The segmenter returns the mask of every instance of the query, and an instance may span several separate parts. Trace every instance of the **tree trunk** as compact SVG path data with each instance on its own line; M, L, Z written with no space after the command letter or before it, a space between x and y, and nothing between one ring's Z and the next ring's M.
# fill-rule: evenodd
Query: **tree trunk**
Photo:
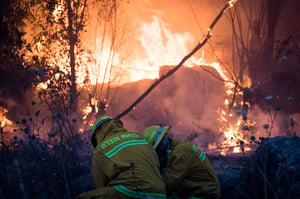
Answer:
M264 21L254 21L253 33L250 46L252 46L251 52L249 59L249 72L252 80L256 83L260 83L265 82L270 80L271 76L271 72L273 68L272 59L274 48L275 35L276 29L283 5L285 1L283 0L267 0L265 7L266 17L266 23L265 27L260 26ZM265 30L267 31L263 42L260 36L261 32Z
M71 0L67 0L68 18L68 26L69 46L69 54L70 60L71 80L71 86L70 90L71 94L70 99L70 107L75 113L78 107L77 102L77 90L76 77L76 73L75 66L76 68L75 57L75 51L76 39L76 35L74 34L73 25L73 12L71 2L72 4Z

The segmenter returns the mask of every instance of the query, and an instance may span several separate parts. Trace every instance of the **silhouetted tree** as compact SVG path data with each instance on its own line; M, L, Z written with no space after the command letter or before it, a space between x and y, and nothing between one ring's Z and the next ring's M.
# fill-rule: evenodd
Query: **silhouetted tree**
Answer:
M238 64L238 74L237 83L241 85L244 81L245 74L248 74L254 85L268 84L271 85L272 70L275 68L274 64L275 58L274 60L275 42L275 35L280 15L281 17L283 7L286 2L285 0L277 0L273 1L267 0L256 0L250 1L240 0L230 12L230 19L232 26L233 34L232 38L233 38L232 46L233 50L233 64ZM267 85L263 89L270 89Z
M0 82L1 80L0 89L0 106L7 106L8 99L13 99L14 101L21 102L23 98L24 93L31 87L33 76L29 74L27 70L28 64L24 60L23 56L25 51L30 49L23 38L24 34L23 30L24 26L24 19L29 15L28 6L25 1L6 0L0 2ZM27 45L27 49L25 47Z

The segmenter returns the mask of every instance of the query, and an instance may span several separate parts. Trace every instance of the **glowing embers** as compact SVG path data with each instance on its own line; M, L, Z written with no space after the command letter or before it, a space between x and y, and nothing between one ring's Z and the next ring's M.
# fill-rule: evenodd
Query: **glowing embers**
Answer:
M251 81L249 78L245 78L245 82L241 83L240 88L236 87L234 83L225 82L226 93L227 97L224 101L224 106L219 108L217 111L219 115L218 122L219 120L219 131L223 133L223 138L222 142L218 147L215 143L208 146L209 150L219 150L221 155L225 155L229 153L242 153L253 150L253 146L251 138L251 132L255 129L256 123L252 121L247 117L249 109L251 105L248 101L245 101L243 93L242 88L246 88L251 87ZM224 79L229 79L225 77Z
M233 7L233 5L238 1L236 0L232 0L228 1L229 6L232 7Z
M5 115L8 111L8 110L3 107L0 107L0 127L3 128L7 126L12 125L12 121L11 121L8 119L7 119Z
M220 147L220 155L224 155L228 153L240 153L249 151L253 150L251 148L246 145L250 145L250 137L248 136L249 126L252 126L256 124L254 123L248 123L251 121L244 121L241 117L234 114L228 114L223 110L219 109L218 111L220 115L219 121L220 123L220 131L223 132L224 137L223 141L219 147Z

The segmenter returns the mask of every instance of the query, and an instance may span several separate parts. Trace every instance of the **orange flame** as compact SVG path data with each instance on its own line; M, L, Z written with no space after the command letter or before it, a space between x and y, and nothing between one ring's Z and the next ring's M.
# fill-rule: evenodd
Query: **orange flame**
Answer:
M238 1L236 0L230 0L229 2L228 0L228 5L231 7L235 6L233 5Z
M233 153L239 153L253 150L246 145L250 144L249 137L246 137L246 134L248 134L249 129L243 129L243 127L248 126L255 126L254 122L248 120L244 121L242 117L232 113L231 109L228 114L228 110L229 102L232 97L234 93L233 89L235 89L233 83L227 82L225 84L227 97L224 102L224 107L217 110L219 114L220 130L224 135L224 142L220 146L221 150L220 154L224 155L230 152ZM233 104L233 108L238 106L242 106L243 104L242 100L243 96L243 92L239 91L235 94L237 95L235 103ZM247 87L251 87L251 81L249 78L245 78L245 81L240 86ZM215 145L210 145L208 149L214 149L219 148ZM249 102L244 103L250 108Z
M12 125L12 121L11 121L5 117L5 114L9 111L3 107L0 107L0 127L3 128L7 126L8 126Z
M193 43L194 39L192 35L187 32L185 33L175 33L168 29L168 25L163 22L158 16L153 16L151 23L146 23L142 21L139 28L136 36L137 40L142 48L141 48L135 56L130 58L125 62L123 63L123 67L128 69L127 78L121 82L124 83L130 81L135 81L147 78L152 79L159 77L159 67L163 65L177 65L185 55L189 53L188 45ZM202 51L201 57L196 57L194 56L186 62L185 66L208 65L214 68L219 74L223 78L227 96L224 102L224 107L217 110L220 116L219 120L220 124L220 131L223 132L225 139L221 146L222 149L221 154L226 154L229 150L229 148L233 148L232 153L251 150L250 148L244 147L240 143L248 144L249 142L245 139L240 127L245 123L241 118L237 118L231 113L227 114L226 110L230 102L229 102L234 91L235 84L231 82L226 70L223 69L220 64L216 62L210 63L206 63L204 57L204 51ZM210 150L216 146L215 142L209 145ZM234 105L235 107L242 102L237 101ZM88 113L90 110L88 108L84 111ZM237 95L242 95L242 92L238 92ZM88 70L94 71L93 67ZM245 82L249 85L249 80ZM233 3L236 1L231 1L229 2Z
M122 83L135 81L148 78L153 79L159 77L159 67L165 65L177 65L183 57L189 53L188 45L195 42L193 37L189 32L181 33L176 33L171 31L166 23L157 16L153 16L152 20L149 24L141 20L137 33L135 33L136 42L139 44L140 48L136 48L134 55L123 62L121 52L111 51L108 41L104 41L103 49L99 55L99 49L95 49L95 59L96 64L89 64L88 67L89 77L91 84L95 84L101 81L107 82L110 79L105 76L117 76L119 70L124 70L125 75L121 82ZM206 63L203 50L201 55L191 57L185 64L185 66L208 65L216 69L225 82L226 92L228 99L225 99L224 106L218 110L220 118L220 131L224 133L225 140L220 146L227 148L221 151L221 154L226 154L228 150L228 147L233 147L233 152L237 152L250 150L248 147L242 149L240 142L248 143L241 131L241 125L245 122L240 118L235 118L233 113L227 113L226 109L230 103L230 98L229 97L233 95L234 84L229 82L230 79L225 71L218 62ZM78 78L77 81L79 85L84 81L87 71L78 69L77 74ZM118 68L116 71L108 69L108 74L105 74L103 67L109 65L111 67L115 66ZM226 3L231 7L238 1L236 0L231 0ZM82 111L87 114L91 112L91 107L87 107ZM96 46L101 46L102 39L97 38L96 41ZM209 144L209 148L216 147L216 143ZM55 15L59 13L61 8L57 7L55 13ZM110 59L112 53L114 54L114 60ZM237 106L240 102L236 102L233 106ZM128 48L135 48L135 46L131 46ZM210 29L208 34L212 34ZM238 95L243 95L239 91ZM67 62L66 59L61 62Z

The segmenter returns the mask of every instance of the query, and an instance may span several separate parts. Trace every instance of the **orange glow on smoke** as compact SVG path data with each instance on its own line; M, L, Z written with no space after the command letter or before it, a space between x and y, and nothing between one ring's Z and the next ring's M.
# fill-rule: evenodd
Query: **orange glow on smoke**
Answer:
M177 65L184 56L188 54L191 49L187 48L197 42L194 38L193 35L187 32L182 33L172 32L164 21L157 16L153 16L151 21L140 21L136 32L133 33L135 41L128 48L134 49L134 54L128 57L124 61L122 53L110 50L110 41L104 41L104 47L100 50L102 40L97 38L96 41L95 63L89 64L88 69L89 71L91 84L107 82L111 79L119 78L118 75L123 74L122 78L120 81L121 84L145 79L154 79L159 77L159 67L165 65ZM200 55L192 57L184 64L187 67L198 65L209 65L215 68L223 78L226 77L218 62L208 63L205 60L205 55L204 51L200 51ZM77 81L80 85L83 81L86 74L84 70L76 72L78 77ZM112 54L114 55L112 60Z
M121 52L112 51L109 41L104 41L103 48L100 49L96 48L95 57L96 61L88 66L91 84L106 82L118 75L120 70L123 70L124 77L120 80L121 83L131 82L146 79L154 79L159 77L159 67L165 65L177 65L185 55L187 55L191 49L188 48L197 42L190 32L179 33L171 31L166 23L157 15L153 15L152 20L144 21L140 19L137 30L134 34L136 43L132 44L140 47L134 54L123 61ZM252 150L248 147L244 147L240 145L241 141L245 145L249 143L245 138L241 129L244 122L240 117L236 118L234 113L227 113L229 104L234 91L235 84L231 83L227 73L218 62L208 63L205 60L205 53L202 49L198 55L190 58L184 65L188 67L199 65L204 65L213 67L223 79L227 97L224 101L224 105L219 105L221 106L217 111L219 114L220 132L224 133L224 142L219 146L214 143L209 144L209 149L213 149L218 147L223 148L220 153L224 155L230 151L233 153ZM78 80L79 84L83 82L85 75L85 71L77 71ZM96 46L101 46L102 38L96 38ZM87 107L83 111L86 115L91 112L91 108ZM229 1L230 7L237 1ZM237 101L233 106L235 107L241 103ZM118 70L111 70L114 66ZM133 49L137 46L128 46ZM236 95L242 96L241 92ZM112 54L114 54L114 58L112 60Z
M188 54L193 46L199 41L189 32L178 32L172 31L167 23L166 24L159 14L153 14L149 20L138 19L137 24L137 28L131 31L136 31L130 34L134 37L134 41L128 44L128 51L133 50L133 53L129 56L122 54L124 52L113 46L109 38L105 38L97 37L94 42L95 47L93 53L94 61L88 64L84 57L82 62L86 62L90 81L91 84L95 84L109 81L121 78L117 83L123 84L123 83L136 81L144 79L154 79L159 77L159 68L164 65L176 65L180 62L182 58ZM227 154L231 148L233 153L251 150L250 148L241 146L240 143L243 142L245 146L249 143L245 137L243 130L240 128L246 123L240 117L236 117L234 113L228 111L228 107L234 93L234 84L230 82L230 77L218 62L207 63L205 60L206 53L201 49L196 55L187 60L184 66L189 67L200 65L204 65L213 67L223 79L227 97L224 102L218 110L219 116L218 120L220 125L219 131L224 134L224 141L219 147L214 143L209 144L209 149L222 148L221 154ZM57 64L62 66L61 70L65 72L65 68L68 64L67 54L64 58L58 51L53 58ZM77 82L79 86L82 86L86 76L86 67L77 67ZM85 115L83 119L93 110L88 106L82 110ZM59 16L62 8L58 5L53 14ZM227 3L231 8L237 0L229 0ZM247 85L242 85L249 88L252 81L248 80ZM233 107L240 105L241 101L236 101ZM99 102L93 98L94 106ZM45 85L41 84L40 88L45 90ZM236 94L242 96L241 91ZM210 35L213 32L209 31Z
M116 84L136 81L144 79L154 79L159 77L159 67L165 65L177 65L185 55L187 55L191 49L189 47L193 46L198 42L190 32L175 32L171 31L169 24L165 23L159 13L152 14L152 17L147 16L152 20L144 20L141 18L134 23L137 23L137 28L129 34L134 37L134 41L124 45L128 46L128 51L135 50L129 57L113 45L117 41L112 41L110 37L106 35L103 39L101 36L95 38L94 45L94 62L88 63L88 55L82 57L81 59L86 63L89 74L90 83L94 84L111 81L120 78L120 81L111 82L111 84ZM193 56L183 65L187 66L204 65L209 65L214 67L226 82L228 79L218 62L208 63L204 60L205 53L201 50L197 57ZM68 64L68 60L67 56L63 57L58 53L54 58L58 65L63 66L59 69L65 71ZM77 82L81 87L86 77L86 67L77 67ZM63 12L62 3L58 3L55 8L53 15L58 19ZM232 7L237 0L231 0L226 2ZM135 47L139 45L139 49ZM92 40L90 37L88 40Z

